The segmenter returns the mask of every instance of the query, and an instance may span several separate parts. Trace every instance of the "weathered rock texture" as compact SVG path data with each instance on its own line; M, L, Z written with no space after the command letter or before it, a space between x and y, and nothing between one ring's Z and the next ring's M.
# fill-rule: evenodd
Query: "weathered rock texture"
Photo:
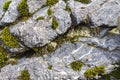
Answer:
M119 26L118 23L119 22L118 18L120 15L120 0L93 0L88 4L83 4L83 3L72 0L68 0L66 3L62 0L60 0L55 4L50 7L49 6L45 6L46 0L27 0L28 9L30 14L31 14L29 18L26 20L18 20L19 16L20 16L17 7L21 0L12 0L12 1L9 6L7 11L5 13L2 9L2 7L3 3L7 0L0 0L0 27L4 27L9 24L10 33L16 37L19 41L19 42L23 47L23 51L22 51L15 48L6 49L12 53L19 53L24 52L29 49L31 48L38 47L40 48L44 46L52 41L56 38L66 33L69 29L74 28L76 29L78 27L86 26L87 28L83 28L84 29L76 43L68 43L68 42L57 48L54 52L49 55L43 55L43 57L38 56L40 57L23 58L18 60L18 64L14 65L7 65L1 69L0 76L0 80L17 80L18 76L19 76L21 71L25 69L29 70L31 80L62 80L66 79L75 80L82 79L82 80L86 79L84 76L84 72L88 69L97 66L103 65L105 66L108 73L116 66L112 65L112 64L117 62L120 58L120 32L116 33L110 33L109 31L113 28ZM82 71L73 71L70 65L71 61L81 60L84 64L84 65L81 70ZM96 36L91 35L91 31L87 30L88 27L89 28L94 32L94 28L97 28L95 27L102 28L101 32L97 31L95 31L99 34ZM53 30L53 18L57 19L58 24L57 28ZM66 10L66 6L70 7L71 12L70 12ZM52 14L48 16L48 12L49 8L52 12ZM49 65L52 65L52 69L50 71L48 68Z

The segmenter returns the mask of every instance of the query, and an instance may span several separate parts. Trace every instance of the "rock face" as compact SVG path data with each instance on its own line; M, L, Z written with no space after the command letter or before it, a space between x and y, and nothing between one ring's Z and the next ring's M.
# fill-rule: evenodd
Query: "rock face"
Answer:
M29 59L30 58L24 59L24 58L19 60L19 64L12 66L13 65L8 65L5 67L1 69L0 78L2 80L2 79L9 80L7 79L13 80L17 80L17 78L20 74L20 72L26 68L29 72L31 76L29 77L33 80L52 80L57 79L61 80L62 79L66 79L75 80L79 78L80 79L85 79L84 74L85 70L91 67L98 66L98 65L102 65L106 66L106 70L110 71L109 70L114 66L112 65L110 65L120 59L120 52L119 50L111 51L112 52L107 51L97 48L93 47L89 47L89 46L80 42L75 42L77 43L67 43L63 45L53 53L52 54L48 56L44 56L44 58L40 57L36 58L36 57ZM80 61L84 62L84 66L82 67L81 71L77 71L77 72L72 70L70 66L70 63L77 60L81 60ZM50 71L48 68L49 65L52 65L52 69Z
M91 2L87 4L82 3L75 0L67 0L65 3L65 0L58 0L58 2L51 6L46 6L46 1L48 0L27 0L28 9L30 14L30 15L27 19L27 20L22 19L22 20L18 19L20 15L20 14L17 8L19 3L22 1L20 0L12 0L12 1L9 6L7 11L2 11L2 6L6 0L1 0L0 3L0 27L5 27L6 25L9 26L10 33L16 37L19 42L20 46L21 45L20 49L14 48L9 48L9 46L5 46L3 45L1 37L0 38L0 46L1 46L11 53L20 53L18 54L27 53L28 56L31 52L27 52L28 49L36 51L36 53L40 54L40 52L37 52L37 48L41 49L51 42L55 43L55 48L57 45L57 49L48 55L48 54L42 56L27 58L26 57L18 59L18 64L14 65L9 64L3 67L0 72L0 80L18 80L18 76L20 76L21 71L25 69L27 69L30 74L30 78L33 80L65 80L63 79L76 80L80 79L82 80L86 80L84 73L86 70L96 66L105 66L106 70L107 74L108 73L115 67L114 63L118 62L120 59L120 33L117 27L120 24L118 18L120 15L120 0L91 0ZM69 31L70 28L71 32L72 33L68 36L72 36L74 35L73 41L69 41L61 45L54 42L57 37L62 42L66 41L64 39L63 41L59 38L62 34L62 36L66 35ZM84 64L81 70L79 71L75 71L71 68L70 63L74 62L72 61L80 61ZM116 28L115 33L111 33L111 28L113 31L113 27L115 30ZM49 66L53 66L51 70L48 69ZM99 35L94 36L93 33L97 34ZM74 38L77 39L75 43ZM80 28L80 31L78 31L78 28ZM66 38L70 38L68 37L63 37ZM1 29L0 34L2 30L3 29ZM72 32L73 29L74 32ZM70 9L69 11L67 10ZM100 76L96 77L97 78Z
M71 7L72 14L75 19L76 23L79 24L82 22L88 23L87 22L87 20L89 24L89 20L91 23L92 21L91 26L97 27L100 26L105 26L112 27L117 26L117 19L120 14L120 8L119 10L120 5L118 4L120 4L119 0L114 1L116 0L94 0L89 4L88 5L77 2L73 0L70 0L69 3L70 9Z

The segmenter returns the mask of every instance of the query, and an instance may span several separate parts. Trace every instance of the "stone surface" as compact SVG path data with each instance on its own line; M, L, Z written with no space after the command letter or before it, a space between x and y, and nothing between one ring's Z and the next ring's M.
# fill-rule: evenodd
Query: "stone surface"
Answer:
M111 27L118 26L117 21L117 19L120 14L120 7L119 3L120 4L119 0L92 0L92 2L88 4L84 4L73 0L70 0L69 3L70 9L71 7L72 14L74 18L74 24L77 25L83 22L88 24L90 26L96 27L100 26L104 26Z
M88 46L87 44L84 44L80 42L75 42L77 43L66 43L64 44L53 53L50 55L44 55L44 59L43 57L25 58L19 60L17 65L8 65L1 69L0 75L0 79L6 80L10 79L13 80L17 80L17 78L22 70L26 69L28 70L30 74L30 78L33 80L51 80L56 79L60 80L65 79L75 80L79 78L80 79L85 79L84 74L85 70L92 67L102 65L106 66L106 70L110 71L113 66L112 63L114 63L118 60L120 59L120 50L111 51L106 51L102 49L97 48ZM79 60L83 62L84 62L85 65L82 67L81 71L77 71L77 72L72 70L70 66L70 63L75 60ZM52 65L52 69L50 71L48 68L49 65Z
M64 34L71 26L71 20L70 16L68 12L60 8L61 9L56 9L54 13L51 17L49 16L48 16L47 12L48 8L46 7L40 10L36 13L32 16L34 17L29 18L26 22L21 22L11 27L11 33L18 37L22 42L24 42L25 45L29 47L34 47L43 46L48 43L56 37L59 35L57 34ZM52 19L54 16L57 20L59 24L56 30L52 29ZM44 17L44 19L42 20L38 20L36 19L40 17ZM53 10L54 12L54 9Z
M3 25L15 22L18 17L19 17L19 13L17 9L17 7L19 3L21 0L12 0L12 2L10 4L8 9L5 13L3 17L0 22L3 23L0 25L4 26Z
M94 46L102 48L107 49L110 51L118 49L120 50L120 35L119 34L112 36L114 35L110 34L106 36L105 37L100 39L101 38L96 37L88 38L79 38L79 40L86 43L93 44Z
M29 9L29 13L34 13L35 12L43 6L45 5L46 1L47 0L27 0L27 2Z
M1 19L4 13L3 9L2 11L2 6L6 0L1 0L0 3L0 19Z

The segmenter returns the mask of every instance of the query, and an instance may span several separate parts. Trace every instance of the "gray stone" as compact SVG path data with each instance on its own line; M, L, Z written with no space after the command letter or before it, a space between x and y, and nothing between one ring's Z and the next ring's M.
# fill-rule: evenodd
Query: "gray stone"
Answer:
M8 9L5 13L3 17L0 22L3 24L1 25L3 25L15 22L15 21L19 16L19 11L18 13L17 7L19 3L21 0L12 0L12 2L10 4Z
M29 47L34 47L43 46L48 43L56 37L59 35L57 34L64 34L71 26L71 20L70 16L68 12L60 8L60 9L54 9L53 11L55 10L54 15L53 13L50 19L50 15L49 17L47 13L48 8L46 7L45 7L34 14L33 17L30 18L26 21L25 22L21 22L13 26L11 26L11 30L10 28L11 33L18 37L22 42L24 42L25 45ZM55 17L56 17L57 21L58 21L59 25L56 30L53 30L52 27L52 18ZM40 17L44 17L44 19L42 20L38 20L36 19Z
M107 49L110 51L118 49L120 50L120 35L115 35L110 34L106 35L103 39L102 37L101 39L97 37L87 38L79 38L79 40L86 43L93 44L94 46L102 48Z
M113 27L118 25L117 20L117 19L120 14L120 7L119 3L120 4L119 0L114 1L116 0L92 0L92 2L88 4L85 4L72 0L69 1L69 6L71 10L73 18L74 18L73 20L75 25L77 25L83 22L89 24L89 26L95 27L102 26Z
M119 25L117 23L117 19L120 14L120 4L119 0L110 0L108 1L102 5L101 4L101 8L96 11L95 11L90 14L90 18L94 25L95 26L106 26L113 27Z
M120 50L115 50L110 52L103 49L96 48L88 46L87 45L80 42L75 42L77 43L66 43L59 48L53 53L52 52L51 56L44 56L44 59L43 57L25 58L19 60L17 65L8 65L2 68L0 74L0 78L3 79L8 79L17 80L17 78L22 70L26 69L28 70L30 74L30 78L33 80L37 79L38 80L51 80L56 79L60 80L64 79L77 80L78 78L83 80L87 80L86 79L84 76L84 72L88 69L92 67L103 65L105 66L107 71L109 71L114 68L112 68L112 64L119 60L120 58ZM82 67L81 71L77 71L77 72L72 70L70 66L70 63L77 60L79 60L86 64ZM49 65L52 65L52 69L50 71L48 68ZM85 48L86 52L81 53L81 51ZM76 54L77 56L77 57L75 56Z
M29 9L29 13L34 13L35 12L43 6L45 5L46 1L47 0L27 0L27 2Z
M1 0L0 3L0 20L3 16L4 12L2 8L3 5L6 0Z

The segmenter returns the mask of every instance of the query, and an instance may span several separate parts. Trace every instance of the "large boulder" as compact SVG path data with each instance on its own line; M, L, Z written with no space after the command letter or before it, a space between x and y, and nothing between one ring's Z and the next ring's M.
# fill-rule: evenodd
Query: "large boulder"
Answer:
M56 7L51 8L52 12L52 15L48 15L48 9L50 8L46 7L41 9L32 16L34 17L29 18L27 21L21 22L13 26L11 26L10 30L12 34L16 36L28 47L36 47L43 46L50 42L52 40L59 35L64 34L71 26L71 19L70 14L66 11L64 9L60 8L59 9L57 8ZM58 23L58 25L56 29L51 28L53 27L53 18L56 18L56 20ZM40 19L38 18L44 18L42 19L38 20ZM54 5L56 6L58 4Z

